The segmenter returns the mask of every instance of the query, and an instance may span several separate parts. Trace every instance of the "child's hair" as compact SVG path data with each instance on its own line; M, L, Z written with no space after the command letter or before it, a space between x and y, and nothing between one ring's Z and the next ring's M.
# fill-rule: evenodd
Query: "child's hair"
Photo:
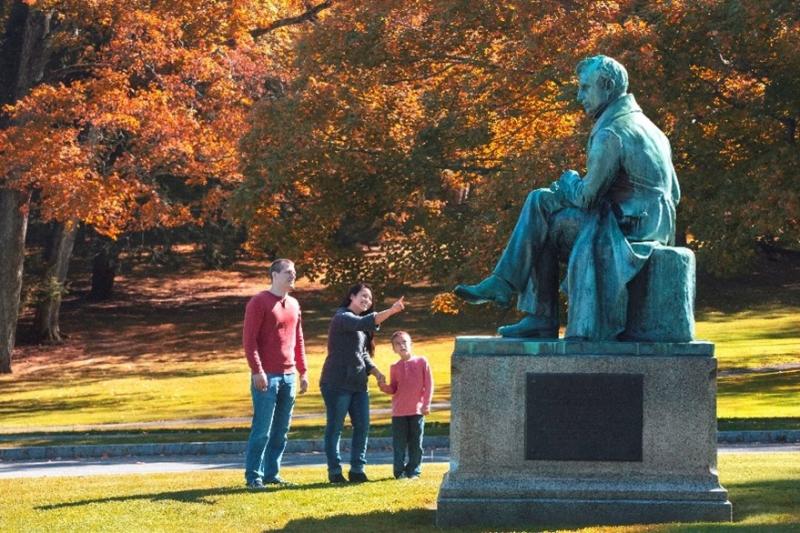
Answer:
M395 338L401 335L406 335L410 340L411 338L410 334L405 331L401 330L397 330L399 331L396 331L391 335L390 342L394 343Z

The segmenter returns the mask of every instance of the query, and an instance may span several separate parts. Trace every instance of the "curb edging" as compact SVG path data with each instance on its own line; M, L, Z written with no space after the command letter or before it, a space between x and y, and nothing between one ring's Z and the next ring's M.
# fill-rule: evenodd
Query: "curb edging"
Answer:
M90 445L40 446L9 448L0 449L0 461L62 460L67 459L97 458L104 459L114 457L143 456L237 455L245 453L246 441L218 441L216 442L193 442L169 443ZM767 431L718 431L718 443L730 444L745 443L800 443L800 430L769 430ZM297 439L288 441L285 453L324 453L324 445L322 439ZM449 436L429 436L424 439L424 449L449 448ZM377 437L368 440L368 450L389 450L392 446L392 439L388 437ZM349 451L349 439L341 439L341 451Z

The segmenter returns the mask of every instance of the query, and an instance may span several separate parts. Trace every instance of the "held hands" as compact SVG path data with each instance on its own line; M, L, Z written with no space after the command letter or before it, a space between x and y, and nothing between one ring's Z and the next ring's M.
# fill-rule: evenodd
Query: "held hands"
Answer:
M387 393L391 393L386 378L382 373L380 376L376 376L377 380L378 383L377 383L380 390Z

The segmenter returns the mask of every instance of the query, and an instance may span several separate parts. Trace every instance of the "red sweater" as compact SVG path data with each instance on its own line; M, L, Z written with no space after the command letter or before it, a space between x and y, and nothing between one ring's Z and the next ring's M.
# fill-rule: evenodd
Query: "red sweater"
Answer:
M388 384L380 387L383 392L393 395L392 400L392 416L410 416L423 414L423 409L428 409L432 400L433 388L433 382L430 367L425 357L412 357L406 361L401 359L390 366L390 380Z
M296 299L288 295L282 299L266 289L252 298L247 304L244 321L243 340L244 350L252 373L284 374L294 372L295 367L300 374L306 373L304 341L301 323L301 312L299 304Z

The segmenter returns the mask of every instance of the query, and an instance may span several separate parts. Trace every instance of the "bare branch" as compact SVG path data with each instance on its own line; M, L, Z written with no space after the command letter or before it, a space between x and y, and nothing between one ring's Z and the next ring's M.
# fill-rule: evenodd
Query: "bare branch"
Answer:
M249 32L253 39L257 39L277 29L288 26L309 22L313 23L317 21L317 15L321 12L333 6L333 0L326 0L313 7L309 2L303 2L307 9L304 13L296 16L279 19L274 21L268 25L263 27L254 29ZM235 39L230 39L224 43L229 46L236 46Z

